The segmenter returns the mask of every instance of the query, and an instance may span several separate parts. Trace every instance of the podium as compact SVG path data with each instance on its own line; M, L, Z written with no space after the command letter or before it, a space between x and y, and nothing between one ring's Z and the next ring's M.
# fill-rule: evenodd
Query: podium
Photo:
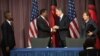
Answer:
M49 38L33 38L32 41L32 48L46 48L48 46L49 40L51 38L47 37Z
M50 39L51 38L33 38L32 43L32 48L46 48ZM85 38L74 39L70 38L66 38L66 43L67 47L83 47L83 43L85 40Z

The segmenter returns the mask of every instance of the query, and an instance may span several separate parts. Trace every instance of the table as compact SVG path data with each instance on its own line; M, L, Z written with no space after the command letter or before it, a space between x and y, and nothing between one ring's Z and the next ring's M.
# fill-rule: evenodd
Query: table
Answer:
M79 56L79 51L83 50L83 48L32 48L30 49L26 48L18 48L11 50L11 56Z

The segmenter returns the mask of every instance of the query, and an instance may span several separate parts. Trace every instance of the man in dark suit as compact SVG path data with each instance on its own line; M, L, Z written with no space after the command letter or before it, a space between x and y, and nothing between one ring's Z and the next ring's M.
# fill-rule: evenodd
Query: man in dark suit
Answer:
M5 19L6 19L1 26L2 34L2 39L1 44L2 48L1 46L2 50L3 56L10 56L10 50L14 48L15 44L14 32L12 23L13 19L12 20L11 13L8 11L7 10L4 14Z
M55 30L52 30L54 29L49 27L49 23L47 19L47 10L45 9L41 9L40 11L40 15L37 20L37 24L38 34L38 38L48 38L49 37L50 39L51 35L51 32L55 32ZM50 40L48 46L50 47ZM48 47L47 46L47 48L48 48Z
M82 51L80 52L80 56L87 56L85 55L92 56L96 56L96 52L95 48L96 38L97 32L98 30L96 25L92 19L90 18L90 14L88 12L84 12L83 14L83 18L85 22L84 26L85 25L84 31L83 29L85 35L84 35L86 38L85 42L83 44L84 51Z
M66 37L70 37L69 27L70 21L70 20L67 16L66 14L65 16L61 8L56 8L56 13L59 18L57 22L57 23L58 24L53 27L57 30L59 36L58 36L60 44L60 48L61 47L67 48L66 43Z

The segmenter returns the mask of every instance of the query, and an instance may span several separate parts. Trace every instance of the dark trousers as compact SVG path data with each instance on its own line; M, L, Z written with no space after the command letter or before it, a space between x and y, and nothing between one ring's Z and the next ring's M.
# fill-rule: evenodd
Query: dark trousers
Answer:
M97 56L98 55L96 50L92 49L90 50L84 50L79 52L79 56Z
M6 48L2 48L2 52L3 56L10 56L10 50L8 51L6 51Z
M54 46L52 46L52 41L50 36L48 43L48 47L50 48Z
M56 47L66 47L66 39L62 40L63 39L59 38L55 40L58 41L56 43ZM48 43L48 47L52 48L53 46L53 44L51 38L50 38Z
M63 48L64 47L66 47L66 37L64 38L65 37L60 38L62 37L58 37L59 45L59 46ZM62 39L63 38L65 39Z
M60 47L66 47L66 39L64 40L61 39L60 42Z
M3 46L1 47L3 56L10 56L10 51L15 47L8 47L10 48L9 51L6 51L6 47Z

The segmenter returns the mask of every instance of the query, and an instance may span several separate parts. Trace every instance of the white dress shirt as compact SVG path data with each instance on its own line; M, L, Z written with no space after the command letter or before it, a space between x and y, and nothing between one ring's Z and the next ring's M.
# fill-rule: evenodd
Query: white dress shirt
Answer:
M62 19L64 14L61 14L60 18L60 22Z
M45 18L45 17L41 15L41 17L45 20L48 25L49 25L49 23Z
M11 25L11 21L7 20L6 21Z

